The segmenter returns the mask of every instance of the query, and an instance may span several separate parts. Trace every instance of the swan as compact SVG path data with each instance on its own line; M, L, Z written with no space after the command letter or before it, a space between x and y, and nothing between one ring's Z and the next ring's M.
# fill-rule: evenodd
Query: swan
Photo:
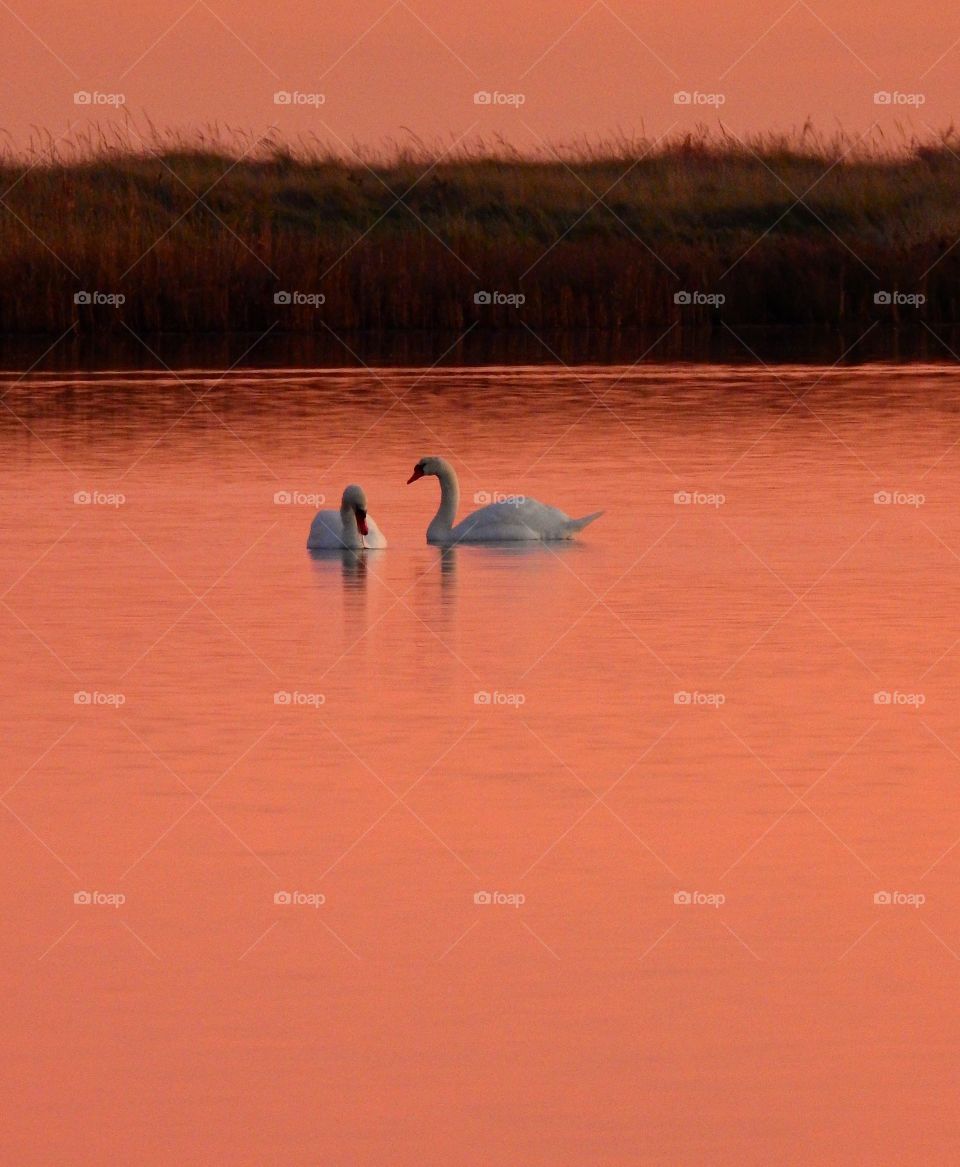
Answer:
M518 541L548 541L569 539L605 512L599 511L574 520L559 509L519 496L512 500L490 504L475 511L458 524L454 525L459 499L459 484L453 467L444 458L432 456L419 459L407 484L429 475L435 475L440 480L441 500L437 513L427 528L427 542L437 544Z
M308 550L333 550L369 548L379 549L387 547L387 540L374 521L367 514L366 495L360 486L353 484L347 486L343 492L340 510L320 510L312 521L307 543Z

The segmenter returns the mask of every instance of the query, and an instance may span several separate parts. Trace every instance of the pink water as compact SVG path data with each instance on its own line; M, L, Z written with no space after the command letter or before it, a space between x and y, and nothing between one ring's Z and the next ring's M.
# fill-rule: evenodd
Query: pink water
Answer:
M671 366L647 369L304 372L7 378L0 424L0 641L3 650L2 959L4 1058L11 1082L3 1140L7 1163L543 1165L945 1164L955 1162L960 933L960 511L960 388L953 370L932 367L768 370ZM458 467L465 512L476 494L525 493L576 514L607 509L572 546L438 551L423 540L438 499L435 480L403 485L418 457L439 452ZM314 502L274 499L324 494L332 507L349 481L362 483L389 550L313 560L303 548Z

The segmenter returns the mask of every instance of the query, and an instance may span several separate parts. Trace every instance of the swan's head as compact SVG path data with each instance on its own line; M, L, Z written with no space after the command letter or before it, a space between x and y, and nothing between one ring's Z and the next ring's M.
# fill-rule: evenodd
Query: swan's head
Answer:
M363 489L358 485L353 484L346 487L342 496L340 512L342 518L352 513L355 515L358 529L361 535L368 535L367 518L367 501Z
M407 481L407 485L425 476L432 475L439 476L451 469L449 463L443 458L436 456L428 456L420 459L415 466L411 476Z

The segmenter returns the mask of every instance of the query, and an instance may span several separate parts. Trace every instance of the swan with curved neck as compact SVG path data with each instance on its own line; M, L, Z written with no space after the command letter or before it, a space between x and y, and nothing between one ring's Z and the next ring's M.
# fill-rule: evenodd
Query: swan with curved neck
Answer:
M427 528L427 542L435 544L565 540L571 538L604 512L599 511L575 520L558 509L519 495L480 508L459 523L455 523L459 500L459 484L453 466L441 457L432 456L419 459L407 484L429 475L439 479L441 495L438 511Z
M385 548L387 544L386 538L367 513L367 502L365 493L360 486L353 484L346 487L343 493L339 510L320 510L312 521L307 543L308 550L334 550L370 548Z

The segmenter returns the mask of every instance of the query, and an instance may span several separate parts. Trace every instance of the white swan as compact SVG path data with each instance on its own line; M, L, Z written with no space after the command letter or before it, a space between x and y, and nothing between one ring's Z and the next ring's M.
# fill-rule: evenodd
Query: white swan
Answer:
M333 510L320 510L312 521L307 543L308 550L332 550L370 548L377 549L387 547L387 540L374 521L367 514L366 495L359 485L349 485L344 490L339 511Z
M427 528L427 542L440 544L521 541L548 541L569 539L605 512L599 511L575 520L558 509L521 496L484 506L454 526L459 500L459 484L453 467L442 457L420 458L407 484L429 475L435 475L440 481L441 497L439 509Z

